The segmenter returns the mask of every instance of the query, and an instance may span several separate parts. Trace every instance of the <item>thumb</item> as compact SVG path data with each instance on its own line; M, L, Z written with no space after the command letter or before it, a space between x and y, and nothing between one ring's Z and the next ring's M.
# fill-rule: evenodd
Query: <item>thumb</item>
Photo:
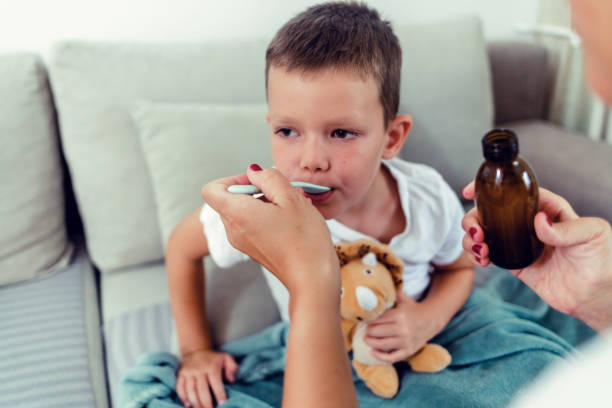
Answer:
M475 195L475 183L473 179L471 182L462 189L462 194L465 199L469 199L470 200L474 199Z
M246 172L250 182L261 190L267 200L282 207L290 200L291 200L293 195L303 197L289 182L289 180L276 169L272 168L264 170L257 170L250 166Z
M545 213L540 212L535 216L534 225L537 237L545 244L554 247L566 247L581 244L589 241L603 232L604 228L600 219L592 217L585 217L567 220L553 224Z

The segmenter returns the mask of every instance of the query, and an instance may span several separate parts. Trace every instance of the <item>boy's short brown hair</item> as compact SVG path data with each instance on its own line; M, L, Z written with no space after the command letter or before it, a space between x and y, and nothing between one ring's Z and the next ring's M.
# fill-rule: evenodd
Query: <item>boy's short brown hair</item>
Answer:
M304 71L313 71L325 68L332 68L351 71L365 77L372 75L378 84L380 99L383 110L385 127L398 114L401 67L401 48L389 22L381 19L377 11L359 3L351 2L332 2L313 6L288 21L277 33L270 43L266 52L266 90L268 83L268 74L271 66L281 67L289 71L296 69Z

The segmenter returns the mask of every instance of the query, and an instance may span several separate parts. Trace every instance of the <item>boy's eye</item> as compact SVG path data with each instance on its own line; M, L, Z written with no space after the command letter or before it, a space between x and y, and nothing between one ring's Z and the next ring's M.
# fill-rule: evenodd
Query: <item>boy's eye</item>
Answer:
M297 132L295 130L288 128L280 128L276 133L281 136L284 137L293 137L297 136Z
M351 139L357 136L357 134L353 132L343 129L337 129L332 132L332 137L340 139Z

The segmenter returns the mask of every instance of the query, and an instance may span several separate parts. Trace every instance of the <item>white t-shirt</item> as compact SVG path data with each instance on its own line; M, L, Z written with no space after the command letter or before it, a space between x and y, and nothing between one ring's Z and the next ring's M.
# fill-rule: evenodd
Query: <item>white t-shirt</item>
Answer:
M431 264L444 265L454 262L462 253L462 239L464 234L460 224L464 214L463 209L457 197L439 173L426 165L407 162L397 158L382 162L396 180L402 208L406 219L406 229L392 238L388 245L405 263L403 275L403 291L416 301L423 295L430 283ZM200 216L211 256L218 266L225 268L247 259L247 255L235 249L228 242L223 223L218 214L207 205L203 205ZM262 267L273 296L277 303L282 319L289 321L288 310L289 298L288 291L274 275ZM333 219L326 221L334 242L349 242L362 238L375 239L352 229Z

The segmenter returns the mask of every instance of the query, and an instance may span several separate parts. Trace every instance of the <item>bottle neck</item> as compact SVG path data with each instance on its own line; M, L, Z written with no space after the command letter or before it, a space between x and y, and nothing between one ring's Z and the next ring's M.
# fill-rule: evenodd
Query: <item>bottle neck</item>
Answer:
M501 164L510 165L518 159L518 155L513 155L509 156L504 156L486 157L486 160L493 163L497 164Z
M486 159L492 162L499 163L509 163L516 159L519 151L518 144L518 139L513 131L506 129L495 129L485 134L482 140L482 144L483 154Z

